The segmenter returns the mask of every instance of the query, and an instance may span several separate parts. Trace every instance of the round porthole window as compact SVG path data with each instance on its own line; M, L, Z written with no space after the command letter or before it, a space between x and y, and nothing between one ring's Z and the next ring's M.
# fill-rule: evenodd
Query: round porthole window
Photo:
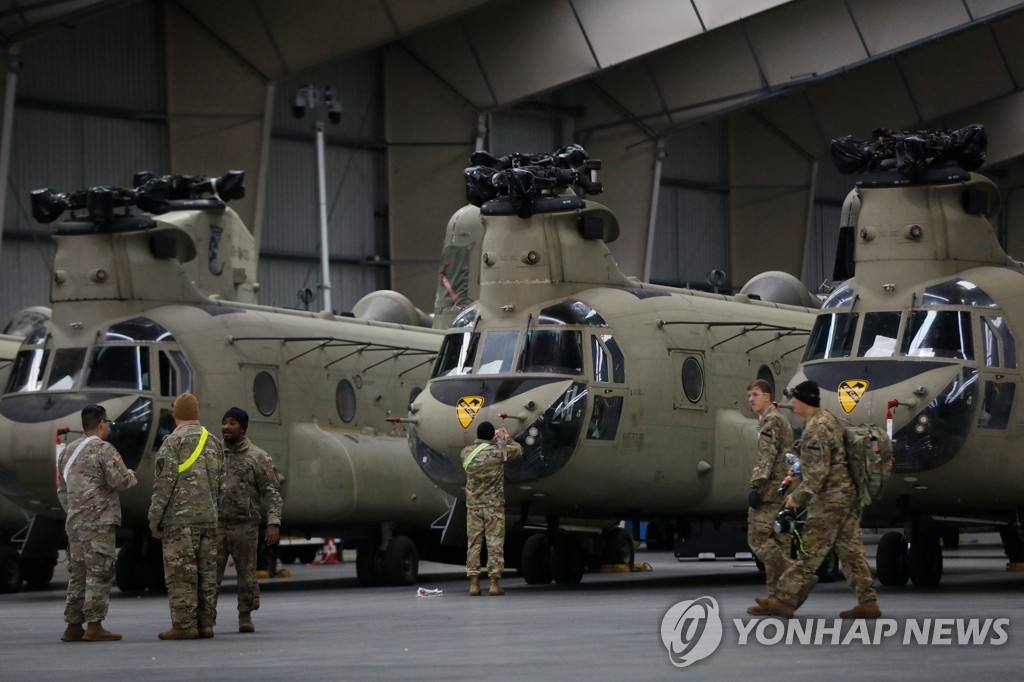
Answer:
M757 379L766 381L769 385L773 398L775 397L775 381L774 374L768 366L762 365L758 370L757 375Z
M704 375L703 370L698 360L692 357L688 357L683 363L681 374L682 384L684 392L687 398L691 403L695 403L699 402L703 394L704 382Z
M343 379L337 384L336 391L336 406L339 417L345 422L348 423L354 419L356 411L356 398L353 386L347 379Z
M255 376L253 387L255 404L259 412L264 416L270 416L276 411L278 404L278 390L275 379L269 372L261 371Z

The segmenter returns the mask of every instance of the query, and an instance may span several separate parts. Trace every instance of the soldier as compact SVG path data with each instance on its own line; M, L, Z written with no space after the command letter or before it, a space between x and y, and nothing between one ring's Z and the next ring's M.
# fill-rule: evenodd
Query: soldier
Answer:
M255 632L250 613L260 607L260 593L255 571L258 549L258 533L262 516L266 514L267 522L265 534L266 544L272 546L278 542L282 507L279 478L272 459L266 452L254 445L246 435L249 419L248 414L240 408L232 407L224 415L222 422L222 433L224 444L224 480L219 509L219 521L217 537L217 585L222 581L229 554L234 558L237 575L238 612L239 632L248 633Z
M184 393L175 400L171 411L177 427L164 441L157 456L152 498L148 516L153 537L162 540L166 587L168 591L172 628L157 635L163 640L209 638L214 636L215 609L217 588L217 508L222 482L223 451L220 441L199 424L199 401L190 393Z
M66 629L61 637L62 641L118 641L123 635L110 632L101 626L107 614L109 596L116 560L115 529L121 522L121 510L117 490L130 488L138 483L134 471L127 468L118 452L107 442L113 422L108 419L105 407L89 404L80 412L84 436L71 443L61 452L57 462L57 492L59 500L66 513L66 530L68 537L67 564L69 576L65 610ZM88 622L88 627L84 630L82 624Z
M748 545L764 566L768 596L773 596L777 579L791 563L789 538L774 534L773 526L781 501L777 499L777 492L787 474L789 466L785 459L786 448L793 442L793 431L788 421L778 410L772 400L771 386L766 380L758 379L747 385L747 399L751 409L758 418L757 463L753 469L748 497L750 508L748 512ZM764 607L757 605L747 609L749 615L770 615Z
M466 494L468 543L466 569L471 583L470 596L480 596L479 578L481 546L485 535L488 553L488 573L490 580L489 594L495 596L505 595L498 582L504 570L505 505L504 486L504 462L521 457L523 453L522 447L512 439L503 426L496 433L493 424L485 421L478 425L476 441L462 450L461 457L466 474Z
M866 559L860 527L861 510L847 465L842 428L835 416L820 408L819 386L812 381L803 381L786 394L792 399L794 412L805 419L799 454L802 465L802 480L799 489L787 497L786 508L807 507L807 517L802 536L807 555L795 561L779 578L775 596L768 599L765 605L772 614L789 618L799 606L800 593L809 583L830 549L834 547L848 582L855 592L858 600L858 606L840 613L841 618L876 618L881 615L869 567Z

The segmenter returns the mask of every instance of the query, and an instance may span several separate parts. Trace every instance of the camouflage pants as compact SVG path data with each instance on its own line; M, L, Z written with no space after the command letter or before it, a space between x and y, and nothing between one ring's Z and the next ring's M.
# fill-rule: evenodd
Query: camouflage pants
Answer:
M790 555L791 539L790 535L778 535L774 533L774 522L779 509L777 503L766 503L755 509L750 509L748 513L748 544L753 553L764 565L768 595L774 595L779 577L793 562Z
M479 575L482 544L486 535L488 558L488 577L500 577L504 570L505 505L491 507L467 508L467 531L468 543L466 567L467 576Z
M115 534L113 525L68 529L67 567L69 576L64 619L68 623L78 624L103 621L107 615L110 589L114 574L116 557Z
M259 526L251 523L229 523L221 522L217 532L217 584L220 585L223 579L229 556L233 557L237 576L238 612L246 613L260 609L260 591L255 573L256 568ZM216 620L216 598L215 600L214 622Z
M779 578L776 594L780 600L792 605L797 604L802 590L807 587L831 548L835 550L848 583L854 591L859 603L874 601L877 597L864 549L862 533L860 529L861 508L852 506L847 498L840 500L826 501L819 506L812 505L809 509L802 536L804 547L808 555L795 561Z
M216 618L217 574L217 528L211 526L173 526L164 530L162 541L166 585L168 592L172 626L180 629L213 626Z

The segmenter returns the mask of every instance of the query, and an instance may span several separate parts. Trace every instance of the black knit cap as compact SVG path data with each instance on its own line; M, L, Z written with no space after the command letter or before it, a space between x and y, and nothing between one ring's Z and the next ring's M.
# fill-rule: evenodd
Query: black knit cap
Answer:
M787 389L786 393L787 397L795 398L812 407L820 407L820 397L819 386L813 381L808 380L800 383L791 389Z
M477 428L477 439L489 441L494 438L495 433L495 429L493 424L487 421L484 421L479 424Z
M233 418L241 425L243 432L247 431L249 420L248 414L240 408L236 407L230 407L223 416L222 420L229 418Z

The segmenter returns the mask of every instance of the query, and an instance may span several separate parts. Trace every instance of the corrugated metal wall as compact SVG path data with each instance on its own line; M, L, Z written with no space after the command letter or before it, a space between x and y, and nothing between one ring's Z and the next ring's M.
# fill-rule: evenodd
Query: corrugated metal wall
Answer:
M489 152L496 156L501 156L513 153L550 153L560 148L561 122L559 117L510 111L493 114L490 118L490 147Z
M731 281L729 256L728 183L728 140L724 121L689 128L664 140L666 156L663 163L650 280L659 283L707 288L707 274L714 269L725 270L727 287ZM736 289L743 283L731 283Z
M52 31L22 45L22 67L18 79L11 162L4 226L4 241L0 257L0 327L19 309L33 305L47 305L53 247L48 238L49 229L32 221L28 193L43 186L67 192L97 185L128 184L135 170L166 171L169 161L166 127L160 116L166 110L160 4L140 1L96 16L69 29Z
M340 311L348 310L366 293L387 286L388 272L379 262L387 257L387 228L386 147L382 139L381 53L371 52L298 74L277 84L268 179L266 216L263 227L259 274L261 285L259 297L261 303L303 308L296 293L307 286L317 292L321 280L320 259L320 234L314 125L316 118L312 110L302 119L293 117L290 100L305 84L320 89L333 87L343 108L341 122L325 126L325 178L333 308Z

